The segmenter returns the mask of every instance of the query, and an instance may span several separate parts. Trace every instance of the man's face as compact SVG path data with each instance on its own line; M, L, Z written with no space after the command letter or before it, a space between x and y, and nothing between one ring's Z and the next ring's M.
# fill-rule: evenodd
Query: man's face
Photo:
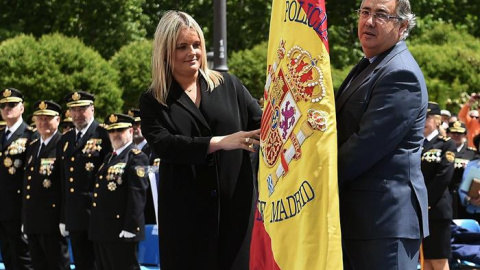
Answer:
M435 116L433 115L428 115L425 122L424 136L426 137L432 133L436 128L437 130L437 125L436 123Z
M80 130L86 127L91 120L94 116L94 109L93 105L87 105L89 106L84 106L72 107L68 110L70 110L71 117L74 124L77 129Z
M448 132L448 134L447 134L455 143L457 147L458 147L464 143L466 142L466 134L462 133L454 132Z
M124 129L116 129L110 130L108 131L110 140L114 149L116 150L124 146L129 142L132 141L133 128L126 128Z
M1 103L0 106L1 113L2 117L7 123L10 127L12 125L20 118L24 111L24 107L23 103L19 102L8 102L6 103Z
M133 140L137 142L139 142L143 141L144 137L141 131L141 124L139 123L135 123L133 126Z
M59 116L54 116L38 115L34 117L36 126L38 133L43 137L41 138L45 139L51 136L58 128L60 121L60 120Z
M362 46L363 51L368 58L378 55L392 47L399 41L401 36L407 25L407 22L392 18L383 21L376 18L372 15L365 18L361 15L358 22L358 37ZM396 4L396 0L364 0L360 9L372 13L378 14L382 13L391 16L397 16L395 12Z

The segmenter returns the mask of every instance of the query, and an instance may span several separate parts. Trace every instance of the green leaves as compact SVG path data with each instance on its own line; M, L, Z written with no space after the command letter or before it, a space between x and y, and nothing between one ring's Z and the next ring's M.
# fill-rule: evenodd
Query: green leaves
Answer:
M43 36L37 40L32 36L21 35L0 44L0 62L5 64L0 66L0 86L5 87L13 87L22 91L25 97L26 115L30 114L33 110L31 106L36 101L42 99L50 99L62 105L66 109L63 97L74 90L84 90L96 94L95 108L97 117L101 118L113 112L117 112L123 103L121 99L121 90L117 87L118 73L94 50L85 46L82 42L75 38L70 38L57 34Z

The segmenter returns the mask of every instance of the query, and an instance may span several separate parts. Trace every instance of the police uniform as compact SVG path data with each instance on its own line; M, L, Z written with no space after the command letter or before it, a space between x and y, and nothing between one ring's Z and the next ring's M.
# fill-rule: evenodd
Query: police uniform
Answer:
M56 146L62 135L57 130L46 143L41 139L37 139L31 142L27 148L26 155L25 174L23 184L23 205L22 217L23 231L28 237L30 252L34 269L70 269L67 239L61 235L59 229L61 205L61 184L58 176L60 163L56 156ZM59 105L51 101L42 100L35 103L34 107L35 109L34 116L46 115L51 116L59 116L61 109Z
M62 133L65 133L71 129L75 128L74 124L69 110L66 110L64 113L60 123L59 128Z
M6 133L7 127L0 132L0 231L0 242L3 261L7 269L32 269L30 256L27 241L21 232L21 216L22 186L24 171L24 164L26 148L30 142L33 133L30 127L23 121L18 128L7 138ZM4 106L7 103L14 103L23 102L23 95L19 90L12 88L6 88L1 94L0 105Z
M449 190L452 198L452 215L453 219L462 218L467 218L468 214L465 210L465 207L461 204L459 195L458 194L458 189L463 177L464 170L470 160L477 158L478 156L474 148L467 146L466 140L459 152L456 146L455 153L454 172L449 186ZM459 121L456 121L449 124L448 133L460 133L466 135L467 131L465 125Z
M146 224L156 224L156 217L153 198L150 182L149 183L147 193L146 205L144 213L145 215L145 220ZM154 160L156 159L156 155L152 151L147 142L140 150L148 156L150 165L154 165ZM136 124L140 125L141 123L140 113L139 109L130 109L126 114L134 118ZM158 169L158 164L157 167Z
M94 243L95 255L100 269L140 269L136 254L136 247L139 241L144 239L144 229L145 225L144 212L148 182L147 177L148 157L130 142L126 146L120 153L107 155L96 176L89 231L89 237ZM123 114L113 114L106 119L107 130L122 129L133 126L133 118ZM120 237L125 232L131 233L130 238Z
M57 148L57 154L62 161L61 172L63 187L64 200L62 218L70 235L72 250L76 269L93 269L94 262L93 243L88 240L88 228L94 188L95 176L106 155L112 150L107 131L94 119L85 134L76 143L76 129L72 129L62 137ZM69 108L80 106L88 106L94 103L94 96L86 92L80 91L67 95L65 99Z
M429 141L425 139L421 160L421 167L428 193L429 215L429 223L430 235L423 240L423 244L425 259L441 259L450 257L450 223L452 219L452 203L448 188L454 170L455 150L455 144L450 138L437 135ZM429 102L427 115L440 115L440 110L438 104Z

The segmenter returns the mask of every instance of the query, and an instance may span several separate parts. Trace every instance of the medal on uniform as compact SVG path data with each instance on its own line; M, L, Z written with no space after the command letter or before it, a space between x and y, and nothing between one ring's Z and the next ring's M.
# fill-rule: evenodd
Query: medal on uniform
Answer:
M9 168L10 167L11 167L13 163L11 158L7 157L4 159L4 163L5 167Z
M16 159L14 162L14 164L13 164L15 168L20 168L22 165L22 161L20 159Z
M44 179L43 184L42 182L43 187L48 189L49 188L50 188L52 184L51 182L52 181L48 179Z
M109 184L107 186L110 191L115 191L117 186L116 187L116 183L114 182L109 182Z
M93 163L89 162L85 164L85 167L86 171L91 172L94 168L95 167Z
M16 170L15 167L10 167L8 170L8 171L11 175L15 174Z

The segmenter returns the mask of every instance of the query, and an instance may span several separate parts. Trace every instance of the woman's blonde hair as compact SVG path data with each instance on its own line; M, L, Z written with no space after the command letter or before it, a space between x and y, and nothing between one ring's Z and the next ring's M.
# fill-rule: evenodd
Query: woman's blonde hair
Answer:
M181 30L187 28L194 29L197 33L200 39L202 52L200 71L208 85L208 90L211 91L223 81L222 73L208 69L204 35L198 23L188 14L180 11L167 11L158 23L155 34L153 43L152 66L152 82L150 89L156 100L161 104L166 105L166 101L173 78L174 63L173 58L176 47L177 39Z

